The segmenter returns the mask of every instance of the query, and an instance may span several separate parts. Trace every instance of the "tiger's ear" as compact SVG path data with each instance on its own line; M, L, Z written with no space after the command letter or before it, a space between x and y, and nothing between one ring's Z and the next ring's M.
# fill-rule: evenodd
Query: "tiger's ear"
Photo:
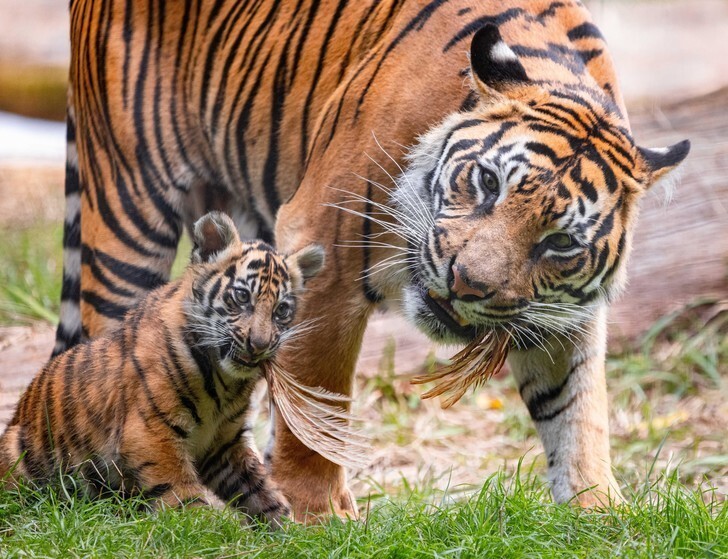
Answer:
M191 258L192 262L197 263L213 262L220 253L234 243L240 241L237 229L231 218L222 212L210 212L199 219L194 225L193 239L194 245Z
M301 283L304 284L310 279L314 277L323 269L325 261L325 250L321 245L315 244L311 244L301 249L287 258L289 264L293 269L297 269L300 273L301 277Z
M648 189L658 182L669 183L675 171L684 160L690 152L691 144L689 140L685 140L668 147L660 148L648 148L638 147L638 152L642 160L642 165L646 175L645 184Z
M491 94L495 91L500 92L512 85L522 83L530 83L529 79L524 68L515 52L504 42L497 26L493 24L486 24L475 33L471 41L470 54L470 61L473 79L481 92L487 95Z

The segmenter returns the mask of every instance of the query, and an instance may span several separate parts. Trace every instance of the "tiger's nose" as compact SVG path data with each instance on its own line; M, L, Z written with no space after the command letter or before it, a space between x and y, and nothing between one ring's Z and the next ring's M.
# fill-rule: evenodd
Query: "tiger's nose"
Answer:
M249 354L253 357L259 357L265 353L270 347L270 341L262 337L250 336L247 340L247 350Z
M468 278L465 270L458 264L452 265L453 278L450 290L455 297L464 301L473 301L485 299L488 295L484 285L473 281Z

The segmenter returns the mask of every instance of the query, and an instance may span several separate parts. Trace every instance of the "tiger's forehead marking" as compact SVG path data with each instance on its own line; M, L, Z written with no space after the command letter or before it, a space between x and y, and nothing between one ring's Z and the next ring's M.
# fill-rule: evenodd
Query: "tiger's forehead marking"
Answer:
M578 97L562 99L552 99L543 105L529 107L526 113L496 123L485 118L466 118L451 129L445 141L438 167L440 172L446 167L453 168L468 159L477 159L480 164L499 169L504 175L504 182L511 188L518 182L518 190L529 193L532 187L549 185L556 189L561 198L585 195L591 203L596 203L601 194L617 194L624 182L635 183L635 146L627 130L621 126L619 118L597 105L590 104ZM589 177L600 177L596 181Z
M453 218L460 214L464 204L479 203L478 178L483 169L490 169L499 179L501 190L493 208L504 204L543 235L556 231L568 232L585 244L600 242L624 222L625 198L636 183L636 147L619 114L609 110L609 101L591 99L587 93L576 92L572 95L547 95L527 104L520 102L517 109L499 108L494 111L462 113L443 130L437 166L429 174L430 194L435 205ZM524 197L528 197L528 204L540 207L538 215L527 216L518 208L524 204Z
M289 283L289 275L287 265L281 256L274 252L272 248L266 247L243 248L240 259L233 263L228 270L232 276L234 285L246 288L259 297L266 296L277 297L280 292L285 291Z

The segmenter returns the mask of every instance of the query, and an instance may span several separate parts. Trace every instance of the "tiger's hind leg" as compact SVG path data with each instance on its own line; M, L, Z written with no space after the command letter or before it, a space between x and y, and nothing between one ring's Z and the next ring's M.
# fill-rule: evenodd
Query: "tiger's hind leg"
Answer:
M221 499L250 515L264 520L274 527L279 527L283 518L290 515L290 507L284 496L275 486L255 451L246 446L244 438L238 437L232 446L224 445L222 451L215 452L199 463L199 472L206 485Z
M583 507L604 506L621 502L622 497L612 472L610 459L608 406L605 376L606 328L605 309L600 309L591 323L583 325L583 334L574 334L571 340L545 341L544 347L510 353L509 362L521 395L536 426L544 447L548 463L548 473L554 498L558 502L566 502L574 499Z
M127 311L150 291L167 282L181 233L182 219L177 209L181 204L181 193L173 187L147 183L139 176L118 177L116 188L90 181L85 183L81 204L81 252L80 305L83 336L92 337L108 332L122 320Z
M10 488L14 486L16 478L22 476L23 470L18 438L20 433L20 427L17 425L10 425L0 437L0 487Z
M159 14L151 15L160 9L155 3L142 2L138 16L129 21L112 9L104 9L98 2L72 2L70 34L73 54L70 70L71 95L69 99L74 119L76 166L69 166L70 172L76 173L77 194L67 193L67 200L80 214L80 237L71 244L78 249L69 261L66 286L71 299L78 298L79 307L70 306L63 324L72 325L73 312L78 318L80 309L81 337L94 337L115 327L123 316L146 293L167 281L183 226L186 195L195 182L208 180L212 174L206 140L197 123L184 118L182 82L174 64L182 65L174 41L167 40L167 33L175 34L186 15L182 8L170 7L165 12L164 27L157 30L158 38L144 45L144 62L112 54L129 50L124 37L144 37ZM78 341L77 331L65 332L71 338L59 344L58 349ZM77 213L67 210L67 221ZM75 265L81 273L72 273Z

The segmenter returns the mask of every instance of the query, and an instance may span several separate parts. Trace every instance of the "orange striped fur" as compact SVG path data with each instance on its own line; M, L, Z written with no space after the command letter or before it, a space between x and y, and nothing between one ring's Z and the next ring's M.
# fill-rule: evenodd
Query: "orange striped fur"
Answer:
M288 503L269 478L254 449L248 444L246 419L254 386L261 377L260 364L274 355L281 344L291 337L296 301L305 280L317 273L323 263L321 249L314 245L285 258L263 242L241 243L233 222L225 214L209 213L195 225L195 247L190 264L180 279L153 291L134 308L114 332L77 346L52 360L36 377L21 398L14 416L0 440L0 476L47 481L58 471L79 473L92 491L115 490L128 494L140 492L164 504L229 502L247 513L277 524L289 511Z
M351 395L355 364L368 317L378 304L403 305L405 314L434 340L467 341L491 328L518 332L508 358L520 390L543 440L556 500L594 504L603 495L619 495L611 471L604 367L607 305L621 288L640 199L649 186L670 173L688 154L688 143L657 150L641 148L634 140L607 45L583 4L576 0L180 0L175 2L72 0L66 231L64 243L64 283L56 352L110 331L146 292L166 282L182 230L208 210L223 209L231 214L242 237L262 237L287 254L316 241L324 246L329 264L301 300L299 320L318 319L316 330L303 335L297 351L281 350L280 362L304 384ZM273 475L299 518L318 513L357 514L344 470L307 448L278 420L270 456Z

